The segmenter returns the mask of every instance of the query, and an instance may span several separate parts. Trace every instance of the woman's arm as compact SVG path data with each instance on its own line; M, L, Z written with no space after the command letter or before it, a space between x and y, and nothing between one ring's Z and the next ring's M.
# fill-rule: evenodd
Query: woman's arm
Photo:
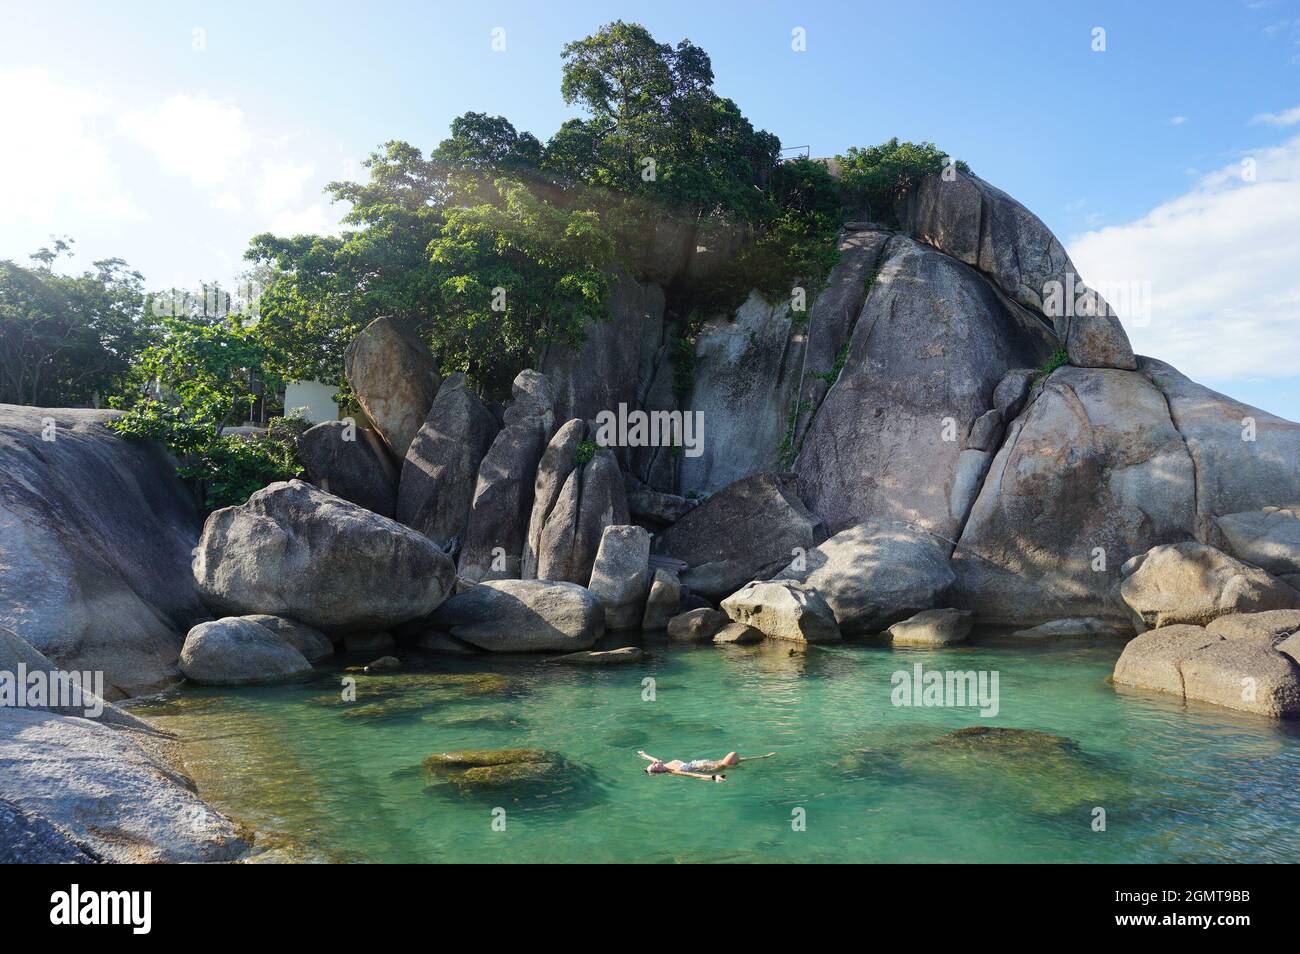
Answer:
M638 751L637 754L644 759L651 762L656 762L661 761L643 751Z
M668 774L711 781L725 781L725 775L709 775L683 770L678 769L674 770L670 770Z

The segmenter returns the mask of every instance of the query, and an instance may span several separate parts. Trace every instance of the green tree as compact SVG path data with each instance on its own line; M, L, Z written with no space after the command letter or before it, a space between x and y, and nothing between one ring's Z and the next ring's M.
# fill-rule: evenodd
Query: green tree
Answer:
M924 176L941 172L949 159L948 155L932 143L901 142L895 137L879 145L865 148L851 147L846 154L836 157L841 171L841 186L846 207L859 211L878 222L897 227L896 203ZM954 167L964 173L971 172L965 162L957 161Z

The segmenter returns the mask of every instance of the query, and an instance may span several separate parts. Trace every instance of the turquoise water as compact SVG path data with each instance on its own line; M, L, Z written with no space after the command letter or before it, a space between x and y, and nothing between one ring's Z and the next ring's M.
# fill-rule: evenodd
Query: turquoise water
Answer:
M185 689L136 711L186 738L191 772L209 800L257 832L267 860L450 862L644 861L953 862L1300 861L1300 730L1266 720L1113 689L1106 681L1122 643L1044 647L988 643L944 650L901 650L854 644L802 651L777 642L753 647L679 647L649 640L644 665L584 670L527 659L404 656L408 667L395 676L344 672L347 659L299 684L236 690ZM520 748L556 751L571 767L560 782L478 792L447 783L431 785L419 766L428 755L449 750ZM894 707L890 677L919 663L929 670L998 671L1000 712L988 720L972 708ZM718 758L728 750L777 756L732 769L725 784L645 774L637 748L663 758ZM1032 730L1071 740L1072 745L1035 736L944 740L945 732L976 725ZM357 702L339 699L344 676L357 678ZM1105 831L1093 831L1097 807L1105 809Z

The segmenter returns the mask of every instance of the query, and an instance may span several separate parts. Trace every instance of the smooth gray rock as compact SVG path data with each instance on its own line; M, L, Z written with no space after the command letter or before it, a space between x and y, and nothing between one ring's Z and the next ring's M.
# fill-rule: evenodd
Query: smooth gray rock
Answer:
M1180 663L1185 698L1275 718L1292 718L1300 716L1300 669L1291 657L1261 643L1244 640L1226 640L1206 647L1193 653Z
M1219 616L1294 608L1300 603L1294 590L1258 568L1243 563L1211 547L1194 542L1158 546L1129 560L1122 568L1125 577L1118 591L1139 628L1156 628L1178 623L1205 625Z
M1077 300L1087 292L1063 246L1038 218L1007 194L975 176L959 173L949 182L937 174L921 179L900 205L900 220L911 235L980 270L1014 301L1041 314L1061 310L1052 308L1051 287ZM1081 366L1135 369L1135 359L1125 331L1106 303L1093 293L1097 314L1079 314L1072 299L1070 311L1052 315L1058 335L1069 351L1071 363Z
M682 588L676 572L663 568L657 568L654 573L647 598L641 628L648 630L665 629L672 617L680 611Z
M607 526L625 525L629 522L623 479L616 457L610 449L602 448L586 463L575 467L566 478L554 505L546 516L538 541L537 579L572 582L586 587L589 582L602 535Z
M818 519L811 515L786 480L765 472L738 481L715 493L654 539L653 553L684 561L688 568L680 575L681 583L693 592L715 597L726 596L748 581L769 576L790 562L799 549L805 552L814 547L822 535Z
M992 452L996 451L1002 435L1003 425L1003 419L1001 411L994 407L976 419L967 437L965 447L969 450Z
M474 585L445 602L430 619L434 625L446 627L455 638L492 652L561 652L588 649L604 633L604 608L588 590L573 583L546 581L497 580Z
M763 632L751 626L741 623L729 623L717 631L711 640L716 645L751 645L761 642L766 638Z
M626 525L610 525L604 529L596 555L590 578L589 589L604 607L606 630L633 629L641 624L650 583L649 557L650 545L650 533L642 527Z
M696 608L679 614L671 618L667 625L669 639L677 642L700 643L711 641L722 628L730 623L730 617L725 613L709 608Z
M854 328L845 365L810 424L794 464L799 496L832 534L867 519L897 519L954 539L960 525L950 509L951 491L965 437L976 420L989 410L996 387L1009 369L1042 364L1057 346L1051 330L1039 319L1006 302L983 277L948 256L902 236L891 240L862 314Z
M1086 637L1111 637L1122 635L1127 639L1131 634L1131 627L1119 628L1114 622L1091 617L1052 620L1034 627L1014 631L1010 635L1015 638L1036 639L1064 639Z
M1150 631L1137 636L1127 644L1114 669L1113 680L1117 685L1160 691L1183 696L1183 679L1180 668L1183 661L1197 651L1222 640L1221 636L1209 634L1200 626L1177 624Z
M456 373L445 380L407 452L402 466L396 506L396 519L428 537L447 551L452 541L463 538L469 518L480 466L498 432L497 422L478 396L467 385L464 374Z
M1000 412L1004 421L1009 422L1019 416L1030 396L1033 386L1040 374L1036 369L1018 368L1007 371L994 390L993 400L994 408Z
M444 632L434 630L420 634L416 639L415 644L418 649L425 652L453 655L474 655L482 652L477 648L455 638Z
M201 525L192 498L175 476L172 461L154 442L122 439L103 425L121 415L116 411L45 409L0 405L0 622L62 668L104 672L104 695L110 700L157 690L179 679L176 661L186 630L207 615L189 571L190 555Z
M830 606L816 591L792 581L768 581L750 583L722 601L721 608L733 621L758 629L767 637L810 643L837 642L841 637L840 630Z
M513 402L505 413L504 427L497 435L479 467L464 543L459 560L459 575L470 581L519 577L521 573L538 464L553 429L554 417L549 384L543 376L527 368L517 375L512 385Z
M1288 421L1198 385L1165 363L1143 357L1140 370L1159 387L1168 402L1174 424L1178 427L1196 464L1197 539L1213 544L1214 517L1271 507L1300 505L1300 424Z
M874 633L884 630L891 624L942 602L954 580L948 557L948 544L931 534L902 524L868 521L838 533L785 568L776 579L800 581L820 594L829 604L842 631L846 634Z
M908 619L894 624L887 631L893 645L902 646L939 647L966 641L972 628L973 614L969 611L944 608L923 611Z
M312 666L305 656L270 629L252 620L238 617L225 618L200 624L190 631L180 654L180 667L183 674L192 681L204 685L238 686L274 682L294 677L311 671Z
M966 449L959 454L954 470L949 502L950 514L958 527L964 526L980 490L994 455L984 450Z
M440 380L433 359L424 343L395 319L380 316L365 327L347 348L345 354L345 375L360 404L395 458L402 460L425 419L439 388Z
M952 557L957 580L951 605L974 610L980 622L1021 628L1059 618L1094 617L1121 624L1128 616L1111 594L1125 560L1156 545L1192 539L1194 522L1195 474L1185 443L1170 418L1163 394L1140 374L1123 371L1062 367L1043 383L1037 397L1012 425L989 469Z
M364 672L377 672L397 670L401 668L401 662L396 656L386 655L372 661L364 667Z
M225 862L237 859L251 847L233 823L203 802L194 792L192 782L149 753L147 735L41 710L0 708L0 797L66 832L71 839L107 861L123 863Z
M1234 614L1217 617L1206 626L1207 633L1220 636L1228 640L1244 639L1257 641L1270 645L1283 637L1300 631L1300 609L1281 609L1261 612Z
M558 428L548 443L537 464L531 510L521 565L521 579L536 579L543 532L548 518L565 488L566 482L577 466L576 459L580 445L588 441L588 423L581 419L571 419Z
M297 620L329 633L381 629L426 616L444 600L456 580L452 560L424 535L301 481L275 483L252 495L245 505L218 510L209 517L193 559L193 572L207 603L225 615L269 614Z
M334 654L333 644L325 634L314 628L290 619L264 614L252 614L241 618L266 628L303 655L311 663L315 663Z
M345 421L327 421L307 429L298 439L297 452L309 481L320 489L386 517L393 517L396 509L397 491L397 470L389 456L387 447L374 431Z
M618 649L599 651L580 651L553 658L550 662L584 666L612 666L633 664L643 661L646 655L640 647L623 647Z
M1268 508L1263 510L1229 514L1217 517L1216 523L1225 541L1227 552L1244 561L1255 565L1279 577L1300 573L1300 506Z
M657 491L648 486L634 475L624 474L627 505L631 519L648 522L653 525L666 526L674 523L695 507L696 501L679 495Z

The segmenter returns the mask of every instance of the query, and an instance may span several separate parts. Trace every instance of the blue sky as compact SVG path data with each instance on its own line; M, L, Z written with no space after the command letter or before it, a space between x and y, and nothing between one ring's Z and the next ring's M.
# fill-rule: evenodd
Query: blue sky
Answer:
M1068 244L1085 279L1150 284L1151 320L1129 323L1136 348L1166 359L1204 382L1293 419L1300 419L1300 7L1298 0L1192 2L632 3L223 3L39 4L0 0L0 126L11 136L0 156L0 256L21 259L57 232L77 238L77 267L108 254L124 257L158 287L233 276L252 233L336 228L339 212L320 196L325 181L359 174L359 161L382 141L397 138L428 148L444 136L450 119L469 109L504 115L544 139L571 113L559 96L560 48L614 18L640 21L664 42L687 37L711 53L720 93L733 97L756 124L821 156L892 137L933 140L1033 209ZM791 30L806 30L807 51L791 50ZM492 51L492 29L505 29L505 51ZM1241 178L1243 158L1256 162L1251 180ZM1093 50L1098 27L1105 29L1105 51Z

